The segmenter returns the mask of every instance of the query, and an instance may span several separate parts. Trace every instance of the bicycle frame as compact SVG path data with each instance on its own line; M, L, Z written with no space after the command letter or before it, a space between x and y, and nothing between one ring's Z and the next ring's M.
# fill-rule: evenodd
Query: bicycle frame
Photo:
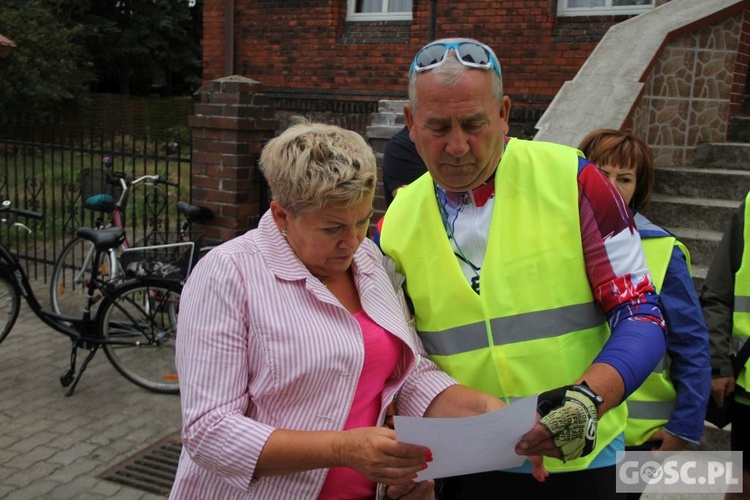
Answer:
M69 316L44 307L37 298L24 268L15 254L0 241L0 275L8 290L15 296L11 301L16 313L10 312L5 336L17 318L18 295L22 296L37 317L52 329L67 336L71 341L70 367L61 375L60 381L64 387L70 386L65 396L71 396L84 371L101 346L113 366L126 378L137 385L158 392L174 393L178 388L174 362L174 345L181 281L140 278L105 282L99 279L98 263L105 252L121 245L124 238L124 228L98 229L80 228L77 233L80 238L91 242L94 249L94 257L89 270L91 276L80 316ZM9 212L8 218L0 216L0 222L31 230L14 219L16 214L42 220L41 214L11 208L7 200L0 207L0 213ZM105 304L97 308L96 315L92 318L92 307L95 295L105 299ZM76 365L78 349L87 349L88 353L78 369Z
M86 344L91 342L101 344L101 337L97 338L95 332L95 321L91 318L90 301L93 294L93 288L88 293L87 302L84 306L82 317L72 317L59 314L42 306L35 294L27 274L19 260L6 246L0 243L0 270L4 271L13 277L21 295L37 317L50 327L67 336L72 340Z
M171 181L162 179L159 175L144 175L128 182L123 177L115 176L112 165L110 162L107 167L107 174L109 179L112 183L116 182L120 183L121 193L109 218L109 222L111 226L124 228L124 224L122 214L122 208L132 188L142 183L148 186L154 187L158 184L165 184L176 188L178 184ZM115 255L109 259L112 265L111 273L115 278L120 275L119 260L115 253L116 249L107 250L110 255L115 254ZM130 242L126 232L124 241L120 247L124 250L130 249ZM93 246L89 251L86 258L86 265L81 269L87 269L93 254ZM81 276L76 276L77 280Z
M72 285L72 290L79 286L84 288L88 286L91 273L91 265L95 262L101 264L100 273L107 273L110 280L123 278L124 273L120 259L120 252L132 248L132 243L127 231L121 245L116 248L108 249L106 258L96 257L93 243L85 242L77 247L75 242L82 238L75 238L65 245L60 256L61 261L56 261L53 270L53 276L50 282L50 294L53 311L70 315L78 313L83 302L71 301L64 307L60 307L60 301L66 290L66 284ZM125 207L134 187L141 184L153 187L153 193L149 190L144 198L144 208L156 207L165 200L166 193L156 187L160 184L176 187L177 183L162 178L158 175L145 175L129 181L121 174L114 171L111 160L106 156L102 169L107 184L118 188L119 193L116 200L96 200L89 203L89 199L84 200L84 208L96 213L94 228L100 230L109 227L119 227L124 229ZM70 257L77 260L77 268L69 267L67 271L61 270ZM93 310L101 294L90 304ZM146 231L146 239L156 230ZM95 195L90 195L93 201Z
M35 295L27 274L20 262L4 245L0 242L0 272L5 272L12 277L19 292L36 316L46 324L75 341L87 338L81 332L85 325L92 323L90 310L79 318L68 317L46 309L41 304Z

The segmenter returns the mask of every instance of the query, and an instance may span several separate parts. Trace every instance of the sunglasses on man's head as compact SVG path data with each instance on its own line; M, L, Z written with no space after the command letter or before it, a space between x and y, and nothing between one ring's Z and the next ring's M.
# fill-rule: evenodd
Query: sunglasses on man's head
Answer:
M500 64L487 46L476 42L465 41L452 43L438 42L429 44L422 48L416 55L410 70L410 77L415 72L426 71L438 67L444 63L450 50L454 50L456 54L458 61L465 66L473 68L490 69L494 69L500 78L502 78Z

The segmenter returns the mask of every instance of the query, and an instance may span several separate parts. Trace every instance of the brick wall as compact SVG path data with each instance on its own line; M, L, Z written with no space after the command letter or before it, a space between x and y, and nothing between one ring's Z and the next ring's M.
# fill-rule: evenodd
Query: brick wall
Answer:
M230 75L225 74L225 25L226 19L224 7L226 3L225 0L204 0L203 23L203 30L204 34L202 42L202 50L204 83L217 78Z
M234 46L226 50L226 0L204 0L204 80L208 81L225 76L225 57L233 52L233 73L261 82L275 109L293 112L301 109L308 115L312 106L322 106L339 116L347 114L342 108L368 104L373 109L358 109L348 114L370 114L381 99L400 99L406 95L408 68L414 53L429 40L431 9L436 4L436 38L455 36L470 36L490 44L498 53L505 77L505 88L517 108L543 109L547 106L564 82L573 77L609 27L627 17L556 18L553 0L513 0L502 2L487 0L444 2L414 1L414 20L391 22L346 22L346 2L342 0L297 1L291 0L255 0L251 2L234 1Z
M214 214L210 224L199 228L209 240L226 241L257 226L259 217L265 210L265 185L256 167L264 142L273 137L278 124L274 118L274 113L262 91L262 84L253 80L236 76L231 76L212 81L202 87L196 94L195 114L189 117L192 139L191 181L193 202L211 209Z

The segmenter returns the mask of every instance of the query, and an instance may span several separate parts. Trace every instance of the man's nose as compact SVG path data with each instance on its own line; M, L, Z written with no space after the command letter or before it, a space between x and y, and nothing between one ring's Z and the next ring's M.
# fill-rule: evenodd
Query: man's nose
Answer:
M468 153L470 149L468 142L468 136L460 129L461 128L454 130L449 134L448 141L446 148L447 153L455 157L461 157Z

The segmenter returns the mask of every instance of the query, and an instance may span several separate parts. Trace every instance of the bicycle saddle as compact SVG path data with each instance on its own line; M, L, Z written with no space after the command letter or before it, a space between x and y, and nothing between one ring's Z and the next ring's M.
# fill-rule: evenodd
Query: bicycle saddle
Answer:
M96 229L84 227L77 230L77 236L93 242L97 251L103 251L120 246L125 239L125 230L120 227L113 227L102 229Z
M209 208L190 204L180 200L177 204L177 208L178 212L184 214L191 222L204 223L210 221L213 216L212 212Z

